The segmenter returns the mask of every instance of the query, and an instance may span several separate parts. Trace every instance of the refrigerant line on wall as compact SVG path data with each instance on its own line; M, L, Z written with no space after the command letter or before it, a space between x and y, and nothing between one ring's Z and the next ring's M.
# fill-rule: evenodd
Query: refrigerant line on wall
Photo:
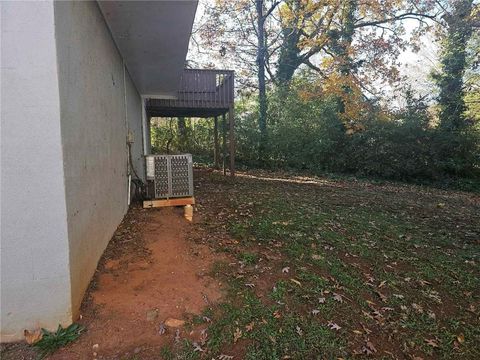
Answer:
M127 137L126 141L127 147L127 169L128 181L127 188L128 186L128 191L127 205L130 206L131 198L131 191L132 173L139 182L143 185L143 181L138 175L134 168L131 147L133 140L130 135L130 130L128 124L128 104L127 100L126 77L126 68L125 61L123 61L124 98L125 120L125 125ZM138 183L134 183L136 188L139 186ZM143 98L142 103L143 105Z

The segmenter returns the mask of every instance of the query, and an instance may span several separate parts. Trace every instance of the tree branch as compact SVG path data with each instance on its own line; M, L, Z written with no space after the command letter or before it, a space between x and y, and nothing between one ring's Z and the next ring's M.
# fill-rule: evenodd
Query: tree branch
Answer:
M422 18L426 18L431 20L436 21L437 14L434 15L426 14L411 12L407 12L393 17L381 20L361 22L354 25L354 29L359 28L378 25L386 23L394 22L399 20L410 19L415 19L420 21Z
M263 15L263 18L266 19L275 9L280 3L282 1L275 1L277 2L273 3L269 10L267 11L265 15Z

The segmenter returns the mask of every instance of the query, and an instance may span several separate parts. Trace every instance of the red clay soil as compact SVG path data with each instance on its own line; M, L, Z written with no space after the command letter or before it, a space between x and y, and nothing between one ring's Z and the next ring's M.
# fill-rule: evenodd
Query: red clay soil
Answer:
M48 359L122 359L126 358L147 359L160 359L160 347L173 341L176 329L167 327L166 333L161 334L162 323L168 318L179 319L187 319L193 314L200 314L209 303L214 303L220 299L220 284L207 275L212 264L216 259L207 247L186 240L190 225L183 217L183 208L144 209L132 209L107 249L98 269L81 311L82 315L80 322L86 326L86 331L76 342L52 355ZM180 336L191 338L194 334L180 327Z

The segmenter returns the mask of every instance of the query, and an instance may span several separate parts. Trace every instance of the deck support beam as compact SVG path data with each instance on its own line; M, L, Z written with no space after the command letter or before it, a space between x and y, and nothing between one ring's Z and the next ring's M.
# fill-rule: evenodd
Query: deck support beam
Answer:
M230 174L231 176L235 176L235 139L234 122L235 124L234 117L234 108L232 104L229 109L229 140L230 162Z
M223 167L223 172L225 176L226 174L226 158L227 154L226 147L226 116L224 112L222 115L222 129L222 149L223 157L222 155Z
M220 163L219 159L220 153L219 147L218 130L218 118L216 115L214 118L214 165L215 169L219 169L220 167Z

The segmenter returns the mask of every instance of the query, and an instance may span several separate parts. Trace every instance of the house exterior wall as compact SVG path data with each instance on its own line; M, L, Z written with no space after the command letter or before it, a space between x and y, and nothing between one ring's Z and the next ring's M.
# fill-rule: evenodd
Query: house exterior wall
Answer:
M59 77L61 121L70 257L71 298L74 317L80 306L84 293L95 271L99 259L128 208L128 167L127 133L130 127L135 136L132 156L135 165L140 171L141 147L141 100L130 78L96 2L55 2L55 16Z
M142 111L142 101L132 80L127 70L125 71L126 89L127 124L128 130L133 136L133 142L131 145L131 157L133 169L138 177L145 181L145 163L143 151L143 146ZM132 170L132 176L134 179L135 175Z
M23 339L23 330L42 327L53 330L60 324L66 326L76 319L81 302L104 250L128 208L128 194L129 156L127 138L133 137L131 148L132 165L137 175L144 178L143 150L150 149L149 141L144 143L141 136L149 133L143 102L118 50L96 1L61 1L46 0L28 2L0 1L1 21L1 208L0 342ZM180 2L158 2L155 9L165 16L172 11L184 21L193 19L196 1L189 1L190 6ZM176 24L186 37L190 30ZM170 72L160 65L155 71ZM186 49L172 48L171 54ZM138 8L147 5L138 1ZM116 4L120 13L123 4ZM162 25L167 31L173 26ZM181 14L190 14L187 20Z
M1 316L0 341L11 341L23 338L23 329L43 327L53 329L59 324L66 325L71 322L71 303L68 238L60 122L60 109L58 85L53 2L12 2L0 2L1 11L1 212L1 244L0 248L1 266Z

